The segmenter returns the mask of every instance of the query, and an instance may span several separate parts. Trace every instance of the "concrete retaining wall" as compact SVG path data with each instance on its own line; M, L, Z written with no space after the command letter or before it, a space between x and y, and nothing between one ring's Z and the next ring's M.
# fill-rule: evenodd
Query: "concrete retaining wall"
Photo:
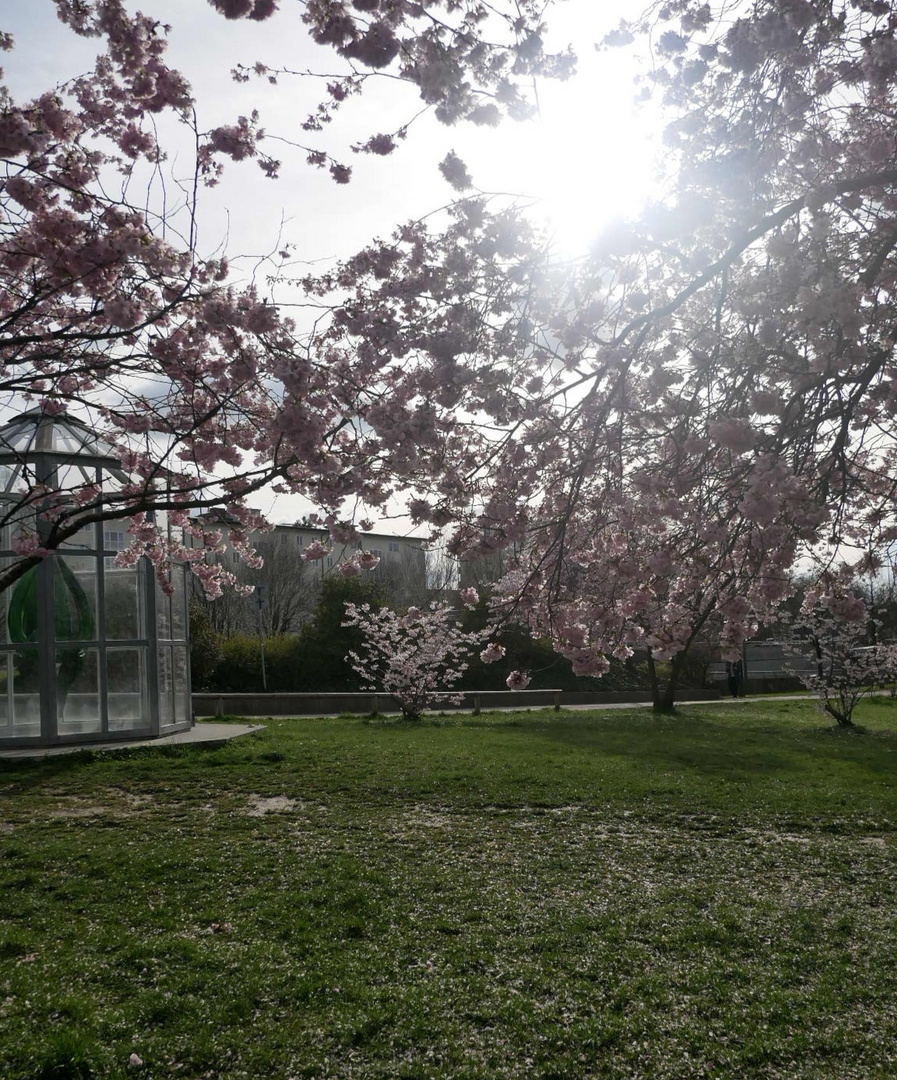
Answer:
M794 691L806 691L804 684L795 676L779 675L770 676L758 675L753 675L739 684L739 696L758 694L769 694L786 693ZM726 681L721 680L716 683L720 694L724 698L731 695Z
M361 714L400 712L399 705L390 694L346 693L222 694L193 694L193 709L196 716L213 716L232 715L252 717L279 716L311 716L346 713ZM650 703L651 695L644 691L583 692L551 690L495 691L464 692L462 704L440 703L433 707L435 711L455 709L474 711L502 708L531 708L612 703ZM715 690L685 690L682 697L689 700L719 700L720 694Z

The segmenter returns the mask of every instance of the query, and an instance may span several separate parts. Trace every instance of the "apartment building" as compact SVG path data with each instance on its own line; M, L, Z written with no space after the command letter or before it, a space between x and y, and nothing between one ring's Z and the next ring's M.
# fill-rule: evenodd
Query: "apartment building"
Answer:
M264 559L264 568L256 570L247 567L228 549L218 557L232 569L244 583L263 587L265 596L265 622L271 632L295 632L312 615L323 581L329 576L339 576L338 567L361 547L381 558L377 568L361 573L384 584L388 601L398 607L425 603L427 598L427 555L419 538L383 533L365 533L360 544L330 544L328 531L304 520L289 524L278 524L271 530L252 534L253 543ZM229 592L207 605L209 617L219 631L226 633L249 628L255 618L245 598ZM238 522L223 511L214 511L204 516L204 523L225 533L238 526ZM323 559L305 560L302 553L316 541L331 547Z

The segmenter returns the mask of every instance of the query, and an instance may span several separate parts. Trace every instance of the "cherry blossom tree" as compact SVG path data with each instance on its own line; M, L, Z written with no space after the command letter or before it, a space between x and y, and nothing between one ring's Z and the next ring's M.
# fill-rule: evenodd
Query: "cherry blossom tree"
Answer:
M246 501L266 486L307 496L321 508L321 522L338 527L349 497L380 504L406 483L407 461L390 462L388 444L403 417L362 420L372 395L388 391L363 364L355 371L307 348L292 322L254 285L239 285L225 258L203 258L196 246L196 219L203 186L217 182L224 160L253 160L273 179L281 163L264 151L264 132L254 109L224 126L202 130L199 107L184 76L165 62L167 27L115 0L46 0L75 34L98 41L103 50L91 72L22 102L0 83L0 356L3 373L0 396L6 415L33 406L52 414L64 406L97 429L114 448L133 482L113 492L41 481L26 472L23 499L3 520L18 537L19 556L0 569L0 589L6 588L51 550L93 521L128 520L133 541L128 559L147 554L163 569L170 555L188 560L213 596L234 576L206 554L219 549L221 537L187 516L188 509L224 506L243 523L229 543L252 561L248 533L261 523ZM538 2L518 0L504 14L480 0L436 0L428 4L308 0L302 17L313 40L341 55L349 73L325 81L324 102L301 127L310 139L369 78L387 74L412 84L441 120L492 124L503 114L522 116L528 110L521 87L537 72L562 77L570 70L571 58L544 53ZM175 215L158 183L166 152L157 135L167 114L189 126L196 147L194 177L182 188L183 206ZM276 14L277 0L214 0L213 5L225 18L263 20ZM332 158L323 145L301 145L310 165L328 167L336 182L348 181L350 168ZM151 516L160 510L193 535L189 544L173 543ZM399 138L375 132L357 151L385 155ZM402 436L412 453L427 451L427 438L412 426ZM259 63L235 73L242 80L283 76ZM9 51L16 43L3 33L0 48ZM377 434L385 423L390 439Z
M897 645L868 645L869 615L865 602L849 587L854 567L846 567L840 572L826 572L806 590L800 611L792 626L791 651L804 654L809 648L814 665L813 669L799 668L797 674L806 687L817 695L821 710L836 720L839 727L853 728L853 712L858 702L878 686L897 678Z
M431 373L397 399L411 412L425 413L446 466L435 485L421 483L411 513L436 529L455 522L450 551L475 560L517 546L517 563L499 586L508 609L551 636L582 674L601 672L606 656L640 648L673 668L665 685L654 675L655 708L672 708L681 659L711 614L723 616L723 649L733 650L789 591L788 569L807 551L880 548L895 537L895 275L897 271L897 169L894 162L897 28L888 3L759 0L735 6L677 0L611 35L605 47L654 45L654 64L641 89L666 115L664 196L639 218L607 229L586 258L571 266L556 260L518 209L471 193L451 210L445 228L411 225L308 287L343 294L318 346L342 357L357 349L383 366L412 355ZM454 167L459 189L471 182Z
M161 508L195 531L187 509L224 503L253 526L247 500L266 484L313 499L337 543L354 542L394 495L406 493L410 515L437 534L451 528L450 552L470 560L513 551L498 591L503 609L551 636L582 674L601 672L607 655L646 650L658 709L672 707L681 659L711 616L723 618L723 647L733 649L787 592L788 571L802 552L822 546L878 548L895 539L895 366L897 25L882 0L759 0L743 5L674 0L610 36L604 46L654 50L641 93L656 100L666 119L663 197L637 220L615 225L573 265L558 258L516 201L477 194L465 163L449 152L441 168L458 197L441 218L406 223L334 270L301 283L322 317L305 336L254 288L234 285L224 261L199 258L189 223L179 244L161 218L128 200L129 181L160 162L151 119L167 110L195 125L197 187L216 180L222 158L253 159L272 177L278 173L254 114L205 133L194 119L190 88L164 61L165 34L150 18L130 15L119 0L55 0L61 17L78 33L102 38L107 49L90 76L22 105L4 92L0 121L3 160L0 337L7 400L27 399L49 410L69 401L99 424L136 480L120 493L34 489L20 513L40 507L46 526L38 544L0 572L0 589L88 521L111 516L132 520L133 554L184 555L214 590L227 580L203 555L219 538L199 530L196 548L171 548L146 515ZM399 76L443 119L486 123L527 112L523 88L533 74L566 75L570 58L545 53L541 3L307 0L303 17L312 37L356 67L333 83L303 131L310 139L370 77ZM274 16L271 0L214 0L213 6L231 19ZM347 181L348 166L303 143L309 161ZM402 138L375 132L358 152L389 153ZM263 64L237 72L240 79L287 77ZM124 195L112 197L103 178L120 171ZM672 665L669 680L656 674L661 659Z
M399 703L404 720L418 722L425 711L440 702L460 704L464 694L451 693L451 687L457 683L467 669L466 657L492 634L492 628L468 632L463 631L453 608L433 602L427 609L411 607L402 615L387 607L377 610L366 604L346 603L344 626L358 628L364 636L360 649L349 653L347 659L363 680L365 688L393 696ZM483 649L481 656L485 663L500 659L504 652L498 645Z

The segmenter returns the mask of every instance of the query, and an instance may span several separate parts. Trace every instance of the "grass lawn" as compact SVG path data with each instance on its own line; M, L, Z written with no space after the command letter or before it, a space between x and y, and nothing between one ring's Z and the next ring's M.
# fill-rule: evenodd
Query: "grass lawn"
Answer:
M897 1078L897 703L881 698L857 709L865 734L838 733L805 701L692 707L663 720L641 710L438 717L417 727L347 718L269 721L267 731L218 749L152 749L0 765L0 1072L4 1080L110 1077L185 1078L623 1078Z

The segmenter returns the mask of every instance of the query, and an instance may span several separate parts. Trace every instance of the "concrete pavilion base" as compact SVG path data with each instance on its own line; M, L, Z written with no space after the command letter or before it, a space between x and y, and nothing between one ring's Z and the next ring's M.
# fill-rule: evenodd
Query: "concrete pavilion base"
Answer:
M36 747L0 750L0 761L11 760L35 760L83 751L98 752L108 752L129 750L134 748L171 746L202 745L209 748L222 745L236 738L264 730L266 725L258 724L209 723L204 722L195 725L188 730L157 738L137 741L121 741L49 747Z

